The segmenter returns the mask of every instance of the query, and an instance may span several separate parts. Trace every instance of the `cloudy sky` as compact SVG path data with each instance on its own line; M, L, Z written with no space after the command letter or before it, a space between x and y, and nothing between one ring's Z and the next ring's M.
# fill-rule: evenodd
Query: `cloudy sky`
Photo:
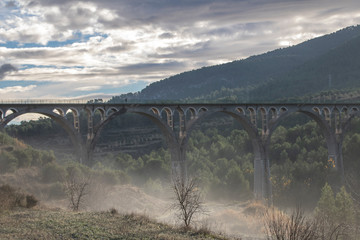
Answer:
M126 93L140 90L150 83L185 71L244 58L281 47L286 47L348 26L360 24L360 1L356 0L178 0L97 0L82 1L62 0L1 0L0 5L0 99L27 98L75 98L87 96L93 97Z

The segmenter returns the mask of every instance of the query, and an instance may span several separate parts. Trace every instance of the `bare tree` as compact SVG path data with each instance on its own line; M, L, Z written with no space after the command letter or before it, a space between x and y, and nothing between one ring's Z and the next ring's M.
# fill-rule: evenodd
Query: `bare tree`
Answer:
M288 216L282 212L272 209L266 212L265 217L265 227L268 240L312 240L319 239L317 232L317 223L313 220L307 219L299 207L289 216Z
M193 219L197 214L206 213L203 207L203 203L201 200L201 193L198 187L198 183L195 179L191 178L187 179L183 179L179 178L173 178L172 187L173 191L175 195L175 203L170 207L178 212L178 217L184 224L186 228L190 227Z
M69 169L68 170L68 174L65 180L64 185L65 191L68 196L69 204L70 208L74 211L78 211L83 206L85 202L85 197L91 192L89 191L90 185L90 176L89 174L85 175L78 171L76 171L76 168L71 168Z

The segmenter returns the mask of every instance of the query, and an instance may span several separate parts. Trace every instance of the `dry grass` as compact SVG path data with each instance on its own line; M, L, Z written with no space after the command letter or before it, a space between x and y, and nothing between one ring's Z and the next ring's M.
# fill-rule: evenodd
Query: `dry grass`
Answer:
M262 216L266 213L267 209L267 208L263 203L256 201L251 201L245 206L244 207L243 213L247 215L256 216Z
M0 216L0 239L47 239L49 240L56 239L148 239L224 239L207 232L186 231L163 224L156 223L145 216L134 214L113 214L109 211L105 212L77 212L37 209L15 209L17 210L3 212Z

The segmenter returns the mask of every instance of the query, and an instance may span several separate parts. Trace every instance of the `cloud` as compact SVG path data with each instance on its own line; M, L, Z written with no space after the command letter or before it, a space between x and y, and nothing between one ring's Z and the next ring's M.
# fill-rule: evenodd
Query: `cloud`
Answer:
M1 94L16 93L22 93L30 91L34 89L35 87L36 89L36 85L30 85L28 86L14 86L10 87L0 88L0 92Z
M0 68L0 80L2 80L5 76L6 74L10 72L17 71L17 67L16 69L13 65L9 64L3 64Z
M16 7L16 5L15 1L10 1L6 2L6 3L5 7L10 8Z
M60 97L90 93L112 87L115 91L122 86L139 82L153 82L175 74L204 66L218 64L245 58L251 55L263 53L283 46L293 45L317 36L333 32L341 28L360 23L360 1L346 0L258 0L250 1L228 0L219 1L199 0L182 0L178 1L162 0L91 0L83 1L61 0L10 0L0 4L0 62L10 62L20 69L14 73L4 72L0 77L10 81L33 81L38 86L31 91L23 94L29 97L38 96ZM94 89L101 85L103 89ZM49 83L44 86L39 83Z
M81 87L75 88L75 90L80 91L92 91L96 90L101 89L101 86L84 86L86 87Z

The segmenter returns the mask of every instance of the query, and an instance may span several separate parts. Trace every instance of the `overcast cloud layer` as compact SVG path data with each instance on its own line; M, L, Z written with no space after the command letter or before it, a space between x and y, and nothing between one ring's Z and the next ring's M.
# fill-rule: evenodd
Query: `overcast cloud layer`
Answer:
M352 25L360 24L360 1L348 0L185 0L95 0L83 1L61 0L15 0L0 2L0 99L21 98L75 98L85 96L117 95L127 92L140 90L148 84L184 71L244 58L281 47L286 47Z

